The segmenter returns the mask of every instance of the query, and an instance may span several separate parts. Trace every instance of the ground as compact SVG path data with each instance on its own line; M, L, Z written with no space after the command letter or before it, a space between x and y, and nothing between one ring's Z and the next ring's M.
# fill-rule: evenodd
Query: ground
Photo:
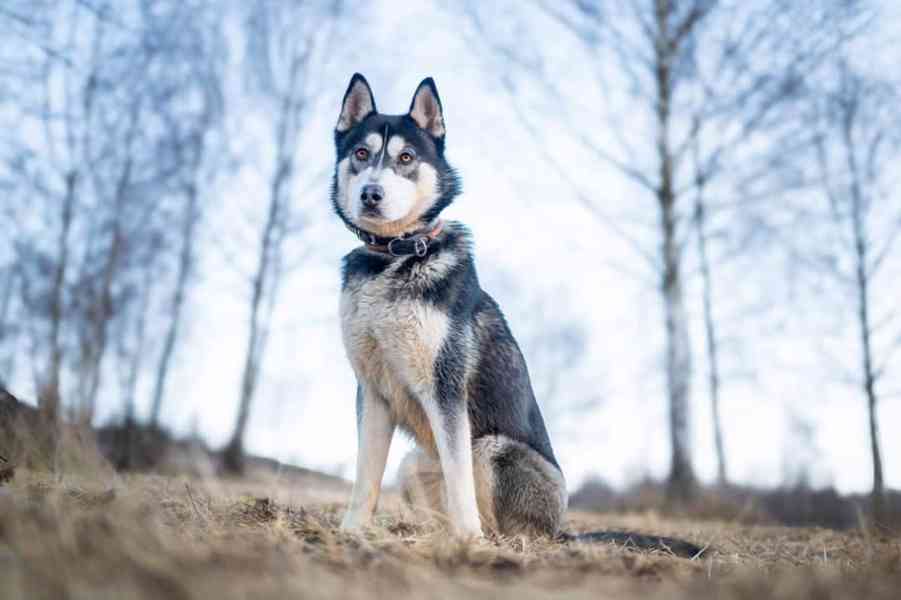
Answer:
M438 520L410 514L389 491L372 527L359 535L346 535L337 530L348 490L346 484L318 476L260 472L240 480L195 476L120 475L103 469L89 477L50 475L20 470L0 488L0 598L56 599L205 598L459 598L602 597L631 598L898 598L901 587L901 540L866 532L736 525L722 522L681 520L652 513L618 515L579 513L570 515L569 529L624 528L683 537L708 548L705 556L691 560L602 544L565 544L547 540L497 539L463 542L451 540Z

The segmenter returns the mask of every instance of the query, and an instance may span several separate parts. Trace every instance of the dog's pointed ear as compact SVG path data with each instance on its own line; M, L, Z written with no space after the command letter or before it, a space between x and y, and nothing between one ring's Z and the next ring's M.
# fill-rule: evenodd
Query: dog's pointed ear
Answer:
M441 103L434 80L430 77L423 80L419 85L414 95L409 111L409 116L416 122L418 126L437 138L443 138L446 130Z
M376 112L376 106L371 89L366 79L360 73L354 73L343 99L341 112L335 128L337 132L345 132L360 122L370 114Z

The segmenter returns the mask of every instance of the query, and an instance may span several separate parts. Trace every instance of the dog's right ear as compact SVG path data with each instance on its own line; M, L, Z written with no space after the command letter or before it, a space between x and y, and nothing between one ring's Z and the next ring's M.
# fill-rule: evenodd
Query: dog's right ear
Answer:
M343 100L341 113L335 128L337 132L341 133L345 132L360 122L370 114L376 112L376 106L370 86L364 77L356 72L351 79Z

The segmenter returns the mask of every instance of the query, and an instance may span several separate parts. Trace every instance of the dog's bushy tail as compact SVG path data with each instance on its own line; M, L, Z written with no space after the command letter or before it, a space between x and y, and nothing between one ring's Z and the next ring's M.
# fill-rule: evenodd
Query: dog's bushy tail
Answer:
M663 536L641 534L633 532L615 531L595 531L575 534L563 532L560 536L562 541L569 542L596 543L614 543L629 548L641 550L658 550L671 553L679 557L690 558L700 557L706 549L684 540Z

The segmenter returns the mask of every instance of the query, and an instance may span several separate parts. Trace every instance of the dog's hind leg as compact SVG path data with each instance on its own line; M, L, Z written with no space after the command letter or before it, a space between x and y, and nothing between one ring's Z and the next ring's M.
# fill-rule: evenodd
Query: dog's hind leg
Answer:
M527 445L502 436L484 436L474 441L474 467L480 507L486 526L505 536L519 535L556 537L568 504L565 481L559 469Z
M401 464L399 473L402 497L407 504L417 512L429 517L437 516L446 517L446 498L444 476L438 459L431 456L418 447L407 454Z
M444 475L438 459L418 448L406 455L400 467L401 492L404 499L415 512L427 517L437 517L445 519L447 515L447 498ZM485 454L490 451L491 444L477 441L473 443L473 468L477 505L483 529L487 531L497 532L497 523L493 493L493 466Z
M484 436L472 442L472 467L478 512L484 530L504 535L555 536L558 532L567 503L565 483L559 470L527 446L502 436ZM439 460L419 448L408 454L402 463L400 471L402 496L415 511L431 516L447 517L448 513L446 480Z

